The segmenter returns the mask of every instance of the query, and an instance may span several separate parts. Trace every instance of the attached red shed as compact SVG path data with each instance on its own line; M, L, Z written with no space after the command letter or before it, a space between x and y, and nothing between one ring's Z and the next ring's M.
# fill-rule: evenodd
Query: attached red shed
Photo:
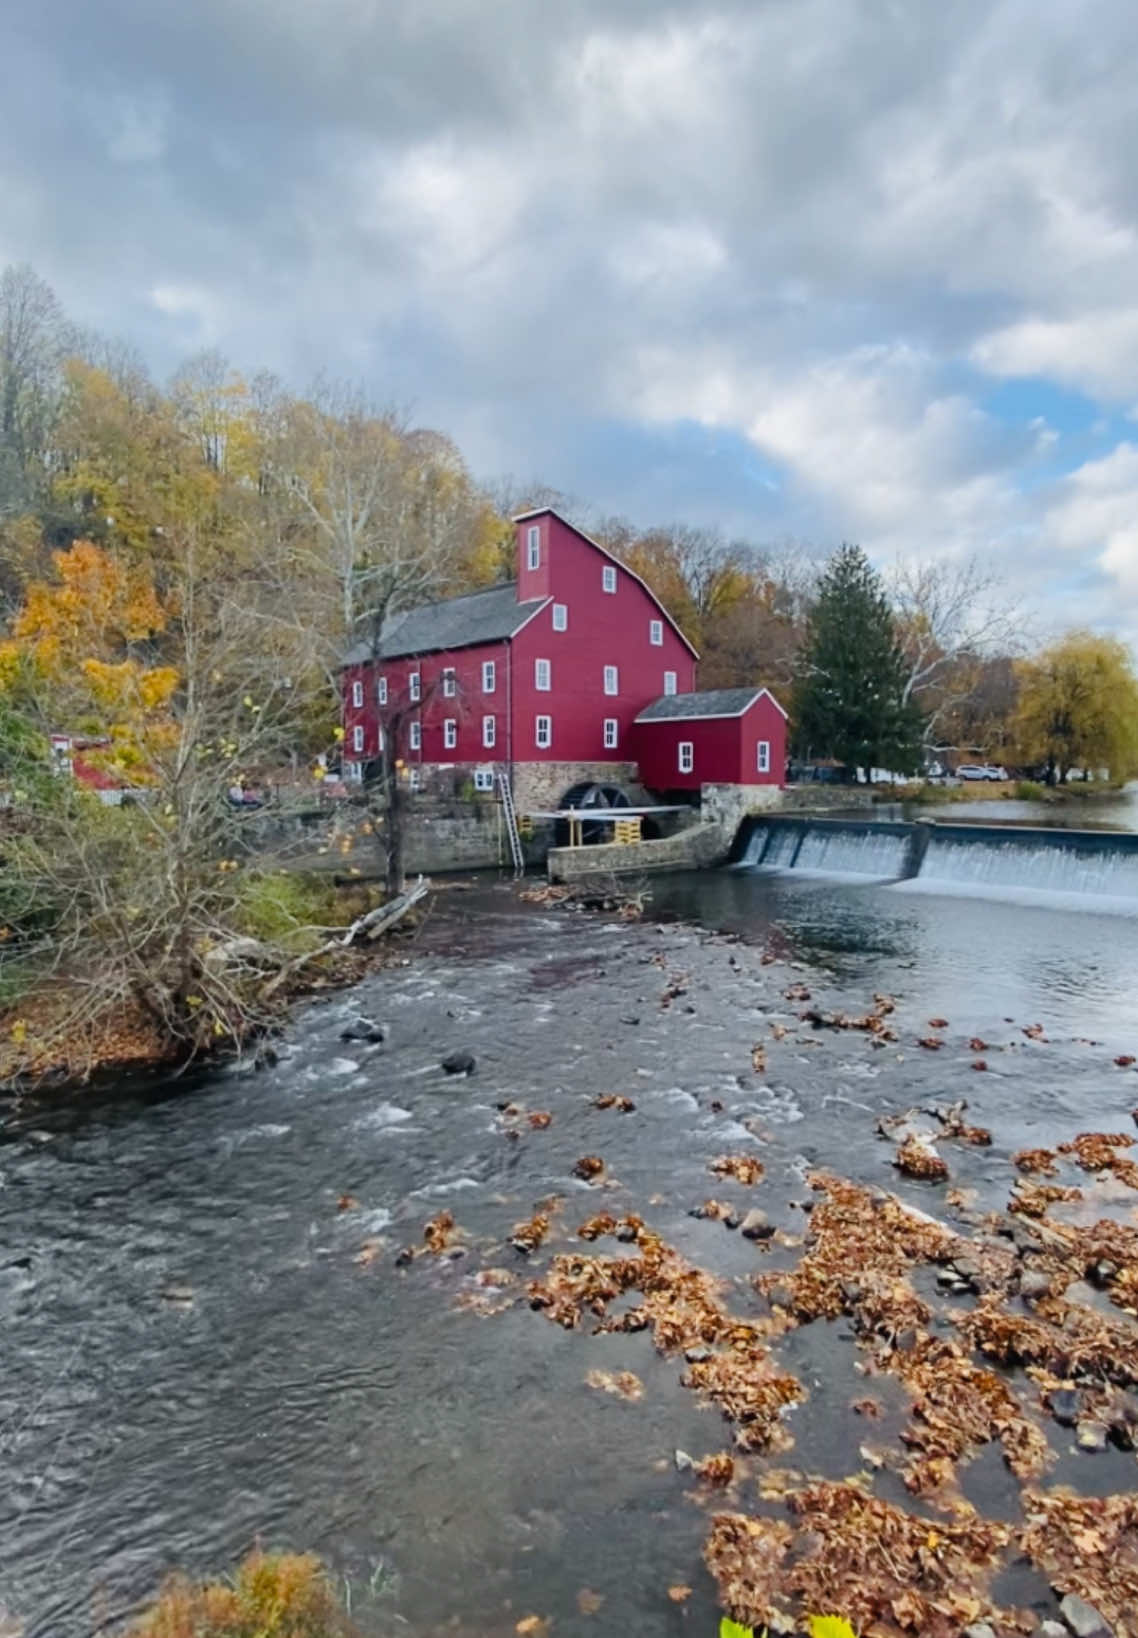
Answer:
M637 714L632 732L642 785L653 791L696 790L709 783L781 785L784 781L786 760L786 713L767 689L742 688L664 695Z

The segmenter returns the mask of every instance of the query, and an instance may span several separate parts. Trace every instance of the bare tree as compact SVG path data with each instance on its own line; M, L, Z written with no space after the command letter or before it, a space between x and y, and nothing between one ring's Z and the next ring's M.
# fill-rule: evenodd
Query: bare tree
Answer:
M60 371L72 334L53 291L29 266L7 266L0 274L0 514L22 508L46 478L51 435L58 408L61 386Z
M984 661L1021 650L1023 642L1023 617L1019 599L1009 600L1003 578L988 569L978 557L961 561L897 562L888 584L907 667L904 698L917 702L926 716L926 734L933 737L941 720L964 702L981 681Z

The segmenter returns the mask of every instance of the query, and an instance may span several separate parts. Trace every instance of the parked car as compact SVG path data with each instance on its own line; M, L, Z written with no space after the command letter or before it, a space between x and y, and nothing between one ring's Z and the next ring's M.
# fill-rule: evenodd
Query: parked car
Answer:
M956 770L956 777L964 781L979 782L991 782L1006 781L1009 777L1005 768L998 765L982 764L962 764Z

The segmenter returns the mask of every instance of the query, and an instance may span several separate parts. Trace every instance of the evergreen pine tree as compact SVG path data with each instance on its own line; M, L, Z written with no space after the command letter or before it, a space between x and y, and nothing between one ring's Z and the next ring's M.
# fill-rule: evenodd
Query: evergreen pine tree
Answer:
M902 773L915 772L920 763L922 718L915 704L904 700L904 664L890 608L879 578L858 546L846 544L832 557L820 582L794 695L795 738L800 754L832 757L853 769L879 767Z

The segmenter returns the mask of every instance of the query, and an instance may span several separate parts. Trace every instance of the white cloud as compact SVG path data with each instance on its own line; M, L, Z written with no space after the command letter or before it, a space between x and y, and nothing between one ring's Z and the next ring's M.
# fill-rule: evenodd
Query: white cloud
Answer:
M1138 393L1138 306L1109 311L1086 313L1067 319L1028 318L980 338L972 348L972 358L981 368L1000 376L1047 377L1092 394L1101 394L1114 399L1125 399Z

